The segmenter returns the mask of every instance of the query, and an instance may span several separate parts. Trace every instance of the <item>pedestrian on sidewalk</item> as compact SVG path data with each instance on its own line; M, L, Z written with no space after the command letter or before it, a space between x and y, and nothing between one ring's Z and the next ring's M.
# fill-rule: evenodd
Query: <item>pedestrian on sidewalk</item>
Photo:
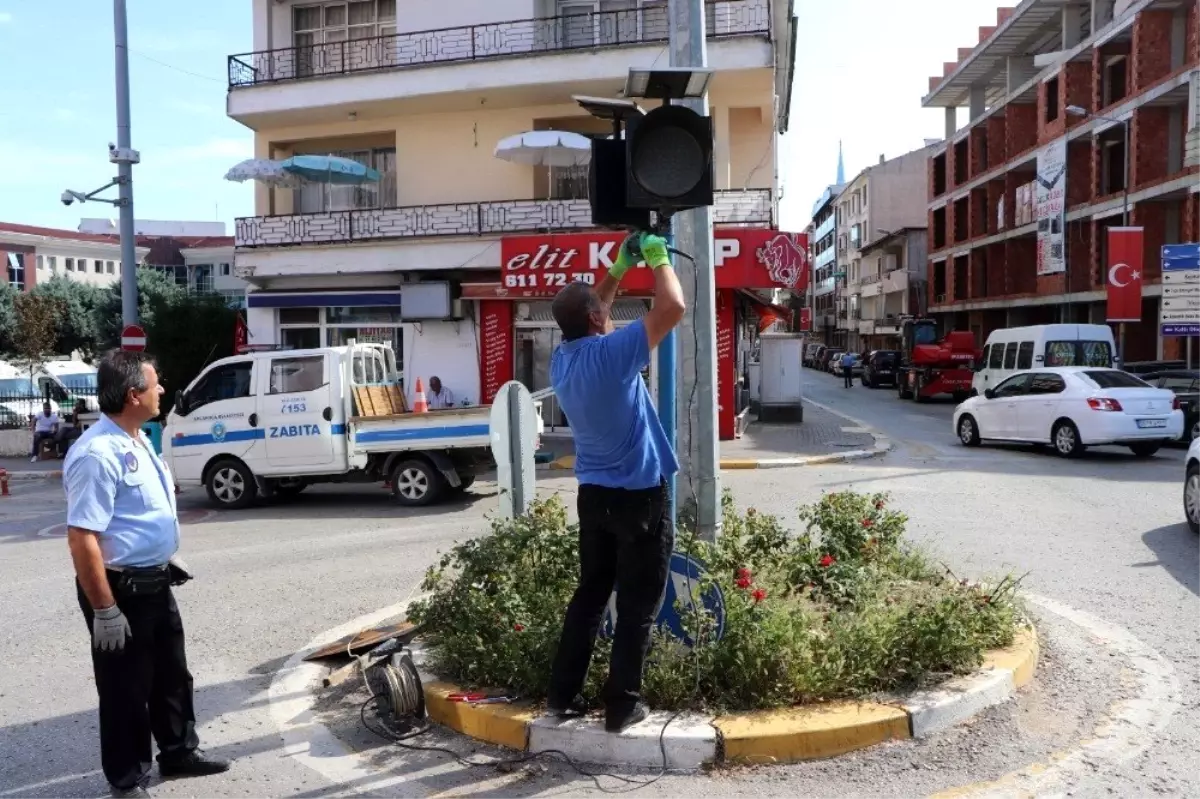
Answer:
M608 678L603 689L607 731L616 733L646 718L649 710L640 697L643 669L652 627L663 600L674 536L667 481L679 468L641 375L654 349L681 320L686 310L680 284L670 265L665 240L658 235L634 233L623 242L613 267L595 289L583 282L572 283L557 294L551 308L564 339L552 356L551 381L560 405L571 420L576 455L575 472L580 485L578 494L580 582L566 612L548 693L549 713L562 718L587 712L581 693L604 610L616 587L616 620ZM655 303L642 318L615 332L609 313L622 277L640 258L654 273Z
M856 359L856 355L848 351L841 356L841 365L845 388L851 388L853 385L853 376L852 369Z
M70 447L64 466L69 546L76 573L78 600L92 637L92 659L99 700L101 764L114 796L149 796L145 789L151 766L151 737L157 742L159 770L163 778L217 774L228 769L230 763L205 755L198 747L193 706L193 679L187 668L182 621L171 589L192 577L177 556L179 531L172 476L141 431L142 424L158 416L162 389L154 363L138 352L113 351L101 360L97 373L100 419Z

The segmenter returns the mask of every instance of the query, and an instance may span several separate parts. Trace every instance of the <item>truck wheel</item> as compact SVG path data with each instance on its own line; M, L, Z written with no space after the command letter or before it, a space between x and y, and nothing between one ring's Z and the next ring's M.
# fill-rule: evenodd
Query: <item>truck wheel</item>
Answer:
M236 510L248 507L257 498L257 486L253 474L247 466L239 461L229 459L218 462L211 467L205 481L205 488L211 503L222 509Z
M912 391L912 397L915 402L920 403L924 402L926 398L922 396L923 382L921 377L918 375L914 377Z
M901 374L896 379L896 384L899 398L903 400L911 399L912 394L908 387L908 374Z
M1086 448L1080 441L1078 428L1069 420L1064 420L1055 424L1052 430L1051 439L1057 453L1064 457L1071 458L1080 457Z
M1139 458L1148 458L1153 456L1159 450L1161 445L1158 442L1148 443L1140 443L1129 445L1133 455Z
M413 507L427 506L438 500L444 491L446 484L442 474L428 462L418 459L409 459L398 464L393 472L391 483L394 496L401 505Z

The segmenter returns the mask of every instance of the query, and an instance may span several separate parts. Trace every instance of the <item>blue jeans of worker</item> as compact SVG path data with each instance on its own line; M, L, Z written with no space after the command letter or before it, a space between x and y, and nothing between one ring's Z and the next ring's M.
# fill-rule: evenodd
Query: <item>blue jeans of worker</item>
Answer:
M566 708L583 689L604 610L615 587L616 593L616 619L608 677L602 693L608 713L619 715L630 711L640 698L642 675L652 627L663 600L673 543L669 509L670 496L665 482L658 487L641 490L629 490L582 484L578 494L580 582L566 612L563 630L553 667L548 700L551 707Z
M40 453L41 446L43 441L55 442L55 433L47 431L33 432L32 445L30 455L32 457L37 457Z

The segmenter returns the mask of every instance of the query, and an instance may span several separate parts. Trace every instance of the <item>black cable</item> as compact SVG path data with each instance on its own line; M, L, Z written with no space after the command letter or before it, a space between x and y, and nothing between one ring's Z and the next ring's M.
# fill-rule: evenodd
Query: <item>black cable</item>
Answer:
M466 758L448 747L437 745L426 745L407 743L409 739L428 733L433 727L427 721L424 726L402 733L390 728L384 720L380 730L367 721L366 710L368 706L379 701L380 697L374 694L360 704L360 720L364 728L381 738L389 741L402 748L414 751L437 753L447 755L461 765L468 767L494 767L518 765L549 757L557 757L578 774L591 779L599 790L606 793L623 793L646 787L660 780L668 771L668 759L665 744L665 733L667 728L683 711L675 712L663 726L658 737L662 761L658 773L648 780L635 779L603 771L592 772L585 769L566 753L560 750L552 749L512 757L480 762ZM619 789L606 788L598 779L603 776L629 784L629 788Z

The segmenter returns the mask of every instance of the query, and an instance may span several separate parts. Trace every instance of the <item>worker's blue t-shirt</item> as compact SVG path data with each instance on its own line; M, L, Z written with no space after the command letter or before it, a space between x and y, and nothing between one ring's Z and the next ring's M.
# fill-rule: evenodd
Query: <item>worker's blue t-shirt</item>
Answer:
M639 320L610 334L591 336L562 343L554 352L551 363L551 383L574 436L576 477L580 483L635 490L655 487L678 471L678 462L665 434L641 374L650 357L649 344L643 323Z

